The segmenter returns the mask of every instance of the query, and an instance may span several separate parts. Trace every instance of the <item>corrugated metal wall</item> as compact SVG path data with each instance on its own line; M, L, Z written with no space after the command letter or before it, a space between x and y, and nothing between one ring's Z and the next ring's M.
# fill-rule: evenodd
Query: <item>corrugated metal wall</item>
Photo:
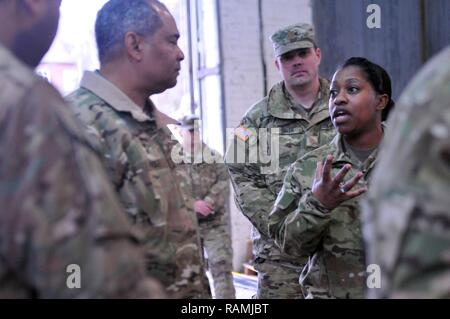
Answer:
M437 53L446 46L450 44L450 0L422 0L424 3L425 28L426 40L426 45L425 49L427 54L427 58Z
M323 54L321 70L324 75L330 78L338 65L342 63L351 56L363 56L385 67L391 76L394 90L394 98L398 97L402 90L424 62L431 56L450 43L450 1L446 0L312 0L313 14L313 20L316 27L318 42ZM381 29L369 29L366 22L371 13L367 13L367 7L371 4L376 4L380 6L381 12Z

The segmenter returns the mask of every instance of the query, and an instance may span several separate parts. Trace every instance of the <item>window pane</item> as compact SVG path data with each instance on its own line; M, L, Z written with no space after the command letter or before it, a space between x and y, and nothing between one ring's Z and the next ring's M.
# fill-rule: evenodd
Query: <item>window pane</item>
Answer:
M224 148L223 143L223 124L222 120L223 118L221 100L221 83L220 76L207 76L201 83L202 91L202 116L203 138L206 143L217 151L223 152Z

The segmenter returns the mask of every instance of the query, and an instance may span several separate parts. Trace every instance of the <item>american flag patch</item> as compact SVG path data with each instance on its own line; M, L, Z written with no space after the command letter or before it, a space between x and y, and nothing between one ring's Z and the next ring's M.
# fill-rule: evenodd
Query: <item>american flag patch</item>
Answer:
M251 137L252 133L252 131L244 127L241 126L235 129L235 135L240 139L245 142Z

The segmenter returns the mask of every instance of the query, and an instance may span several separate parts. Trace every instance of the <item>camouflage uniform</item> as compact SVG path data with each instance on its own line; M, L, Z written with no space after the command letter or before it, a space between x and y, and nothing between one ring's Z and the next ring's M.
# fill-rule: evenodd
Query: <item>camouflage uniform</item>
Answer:
M328 82L321 78L321 88L314 106L309 114L296 113L293 102L285 88L283 82L277 84L272 88L267 97L250 108L241 122L239 129L258 129L263 128L280 130L274 137L279 139L279 166L278 170L269 174L262 174L260 170L262 163L251 163L241 164L228 157L231 152L227 152L227 164L235 194L236 204L253 225L252 231L253 253L255 257L254 266L258 273L258 298L292 298L301 297L301 293L298 278L303 263L280 251L267 233L268 216L280 189L287 168L300 156L330 141L335 134L328 112ZM247 150L249 142L257 143L250 138L246 142ZM241 151L237 148L236 154ZM238 147L242 144L238 141Z
M301 260L309 257L308 263L303 269L300 279L306 298L360 298L364 297L365 277L364 254L358 203L359 197L345 202L332 210L326 209L312 196L311 187L315 173L317 162L324 160L328 154L333 155L332 172L333 177L345 164L352 164L352 169L347 175L345 180L351 179L359 170L365 174L355 189L365 185L374 166L377 153L377 149L362 163L352 152L346 151L339 133L332 142L317 149L307 154L291 165L286 175L282 189L277 198L274 208L269 217L269 232L279 246L283 248L284 252Z
M109 176L119 194L127 214L137 229L143 233L148 273L161 280L170 296L176 298L210 298L208 282L204 270L197 220L193 208L193 202L184 199L179 187L190 182L183 180L175 171L175 165L171 158L171 149L177 142L171 138L171 133L165 125L158 126L153 115L158 114L150 100L144 110L135 104L121 91L97 72L85 72L80 88L67 98L73 103L73 110L86 126L91 140L99 146L102 151L105 163L108 168Z
M256 298L301 298L302 294L298 282L298 275L303 265L302 261L296 260L280 251L268 234L268 216L281 187L287 167L302 155L330 141L335 134L328 112L328 82L324 79L320 79L320 89L316 99L309 112L301 105L297 105L287 89L283 81L272 87L268 95L249 109L235 132L236 139L228 148L226 160L235 194L235 200L238 207L253 225L252 231L253 251L255 257L254 266L258 273L258 289ZM276 57L293 50L304 48L312 48L314 44L314 32L311 25L306 24L299 24L283 28L271 36ZM258 161L248 160L242 161L238 158L240 154L250 155L252 149L257 144L259 151L269 148L264 144L272 139L278 140L279 152L276 157L278 167L268 167L259 156ZM268 139L263 138L258 134L260 129L268 129Z
M144 256L133 234L102 168L98 156L82 136L80 128L59 94L48 83L34 75L31 70L14 57L10 52L0 45L0 173L0 298L114 298L137 297L164 297L162 288L154 282L145 279ZM69 289L67 283L72 272L67 270L68 265L78 265L81 272L80 288Z
M184 175L184 180L191 180L190 184L183 187L182 192L188 196L194 196L195 201L200 200L205 201L213 205L215 209L211 214L206 217L197 213L203 247L207 254L208 260L208 267L212 276L216 299L235 299L235 293L232 272L232 262L233 256L231 238L230 216L228 204L229 196L229 185L228 174L221 154L211 149L205 144L200 142L200 138L190 135L187 141L183 140L188 132L199 131L197 124L198 118L194 115L187 115L180 120L181 125L168 125L171 130L180 143L177 150L173 149L179 157L178 162L185 164L177 166L177 173ZM191 142L195 143L194 150L188 149L186 150L182 147L192 148ZM195 152L193 157L190 152Z
M207 163L203 161L202 163L192 163L189 167L192 180L193 192L196 200L203 200L213 205L215 209L213 213L205 217L198 215L201 235L208 259L208 267L212 275L214 286L215 298L220 299L235 299L235 293L232 272L232 262L233 256L231 240L231 236L230 217L228 204L229 196L229 179L227 170L224 164L218 163ZM204 152L213 152L203 143L203 148Z
M367 249L368 264L378 264L381 269L381 289L369 289L368 297L389 298L450 298L450 129L450 46L444 51L427 64L406 89L402 95L392 117L381 154L380 162L373 175L373 184L363 205L364 215L364 233Z
M328 112L328 82L324 79L320 79L320 89L317 97L309 112L302 106L295 103L293 98L287 90L284 82L279 83L272 87L268 95L249 109L235 132L236 139L232 142L227 151L226 160L235 194L236 204L244 215L249 219L253 226L252 232L254 260L254 266L258 273L258 287L257 298L294 298L301 297L301 291L298 282L298 273L304 264L294 259L280 251L269 237L267 230L269 212L273 205L277 194L281 187L287 167L302 155L330 141L335 132L330 120ZM311 25L306 24L300 24L284 28L271 36L276 57L296 49L313 47L314 35ZM260 152L269 147L264 144L272 139L279 142L279 155L275 157L279 167L269 167L263 164L262 157L258 156L258 161L249 160L252 148L257 145ZM259 133L260 129L268 129L268 139L262 138ZM239 159L240 154L246 154L245 162Z

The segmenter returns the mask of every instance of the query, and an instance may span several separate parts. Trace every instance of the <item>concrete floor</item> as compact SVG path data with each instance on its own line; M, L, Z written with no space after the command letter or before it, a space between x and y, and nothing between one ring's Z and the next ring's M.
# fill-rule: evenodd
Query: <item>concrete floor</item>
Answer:
M236 299L252 299L252 296L256 294L257 284L257 276L250 276L239 273L233 272L233 276L236 293ZM214 299L215 294L213 286L213 280L209 272L207 272L207 276L210 282L211 290Z

